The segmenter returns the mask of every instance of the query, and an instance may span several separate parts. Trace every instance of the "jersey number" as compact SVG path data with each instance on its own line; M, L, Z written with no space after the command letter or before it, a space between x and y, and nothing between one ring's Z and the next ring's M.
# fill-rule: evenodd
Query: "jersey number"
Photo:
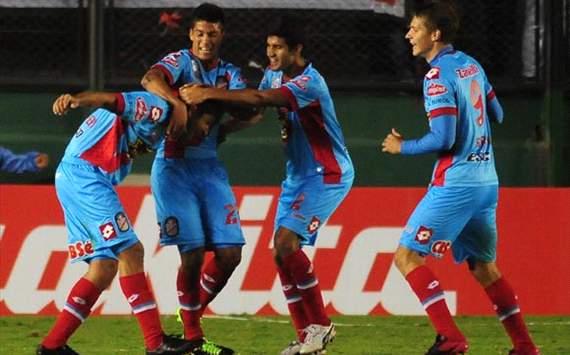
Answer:
M482 97L481 93L481 89L478 82L472 79L470 89L470 96L473 107L477 110L478 114L476 121L479 126L482 126L484 122L484 109Z

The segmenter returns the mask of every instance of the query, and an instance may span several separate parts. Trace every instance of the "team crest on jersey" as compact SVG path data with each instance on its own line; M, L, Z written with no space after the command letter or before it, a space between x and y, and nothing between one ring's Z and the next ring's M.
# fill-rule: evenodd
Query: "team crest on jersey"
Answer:
M447 88L443 85L436 83L430 83L430 84L427 89L427 95L432 97L435 96L439 96L447 93L448 92Z
M311 77L309 76L304 75L289 81L293 84L301 89L301 90L306 91L308 83L311 79Z
M440 68L438 67L434 67L430 69L425 76L428 80L437 79L439 78L440 74Z
M99 227L100 232L103 237L105 241L111 240L117 236L117 234L113 225L111 221L100 226Z
M148 109L145 102L141 97L137 97L136 99L135 112L135 121L137 122L143 118L147 113Z
M432 244L431 249L432 254L437 257L440 258L451 248L451 241L447 240L439 240Z
M152 122L153 123L157 123L160 119L163 113L163 109L159 107L155 106L151 106L150 113L150 119Z
M163 62L167 64L176 68L178 68L179 64L178 63L178 59L181 55L181 53L179 52L174 53L170 54L162 59Z
M479 68L474 64L472 64L464 68L457 69L456 72L460 79L464 79L475 75L479 73Z
M315 216L313 216L309 224L307 229L310 235L316 232L320 226L321 224L321 222L319 218Z
M420 226L417 233L416 232L415 240L420 244L424 245L428 243L431 238L433 234L433 230L429 228L422 226Z
M276 76L272 79L271 88L275 89L280 87L281 85L281 78Z
M167 237L176 237L179 233L179 226L178 221L176 217L171 216L166 218L164 224L164 231Z
M123 212L120 212L116 214L114 218L117 226L118 228L121 232L125 232L129 230L130 227L129 224L128 220L126 216Z

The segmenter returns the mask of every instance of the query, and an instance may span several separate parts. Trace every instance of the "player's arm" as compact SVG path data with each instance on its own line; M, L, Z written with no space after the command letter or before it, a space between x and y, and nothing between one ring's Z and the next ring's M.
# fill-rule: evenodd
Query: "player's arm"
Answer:
M440 115L430 120L430 132L418 139L410 140L406 140L394 129L385 139L382 144L382 151L393 154L400 154L411 155L445 151L450 149L455 142L456 126L456 115Z
M71 109L88 106L89 107L101 107L118 114L118 103L117 94L113 93L99 92L92 92L86 91L75 95L67 94L60 95L54 102L52 108L54 114L59 115L64 115Z
M180 95L183 101L189 104L197 105L207 100L216 100L235 105L244 105L257 107L280 106L289 106L288 96L283 89L274 89L262 90L250 89L228 90L221 88L214 88L197 85L191 86L183 86L180 90Z
M491 89L487 94L486 100L487 102L487 112L489 116L490 121L492 122L503 123L504 113L502 107L499 102L498 98L497 98L493 89Z
M157 67L153 67L146 72L141 81L141 85L148 91L164 99L169 102L172 108L171 116L167 133L171 135L175 138L180 136L186 129L188 117L188 113L186 105L183 101L179 99L170 86L164 73L164 72Z

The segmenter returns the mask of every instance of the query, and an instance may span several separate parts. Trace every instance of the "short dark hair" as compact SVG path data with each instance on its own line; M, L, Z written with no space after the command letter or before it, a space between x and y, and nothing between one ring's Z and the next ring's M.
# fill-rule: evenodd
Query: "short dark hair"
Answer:
M209 3L203 3L195 8L193 12L191 17L190 28L193 28L196 22L200 21L204 21L214 23L220 23L224 28L225 22L225 17L224 12L222 8L216 5Z
M434 0L432 1L420 1L415 7L412 12L412 16L424 19L429 30L440 30L441 34L441 42L450 43L454 41L459 30L459 24L460 22L458 10L453 2L449 0Z
M305 45L305 24L299 17L290 15L284 15L276 21L276 23L268 30L267 36L274 36L278 37L283 38L290 49L291 49L298 45Z

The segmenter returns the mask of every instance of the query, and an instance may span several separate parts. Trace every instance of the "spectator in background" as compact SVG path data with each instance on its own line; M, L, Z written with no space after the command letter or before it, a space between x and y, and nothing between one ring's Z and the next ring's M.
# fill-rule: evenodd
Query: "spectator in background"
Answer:
M49 162L49 156L44 153L32 151L21 154L15 154L10 150L0 146L0 171L21 174L27 172L39 172L48 166Z

